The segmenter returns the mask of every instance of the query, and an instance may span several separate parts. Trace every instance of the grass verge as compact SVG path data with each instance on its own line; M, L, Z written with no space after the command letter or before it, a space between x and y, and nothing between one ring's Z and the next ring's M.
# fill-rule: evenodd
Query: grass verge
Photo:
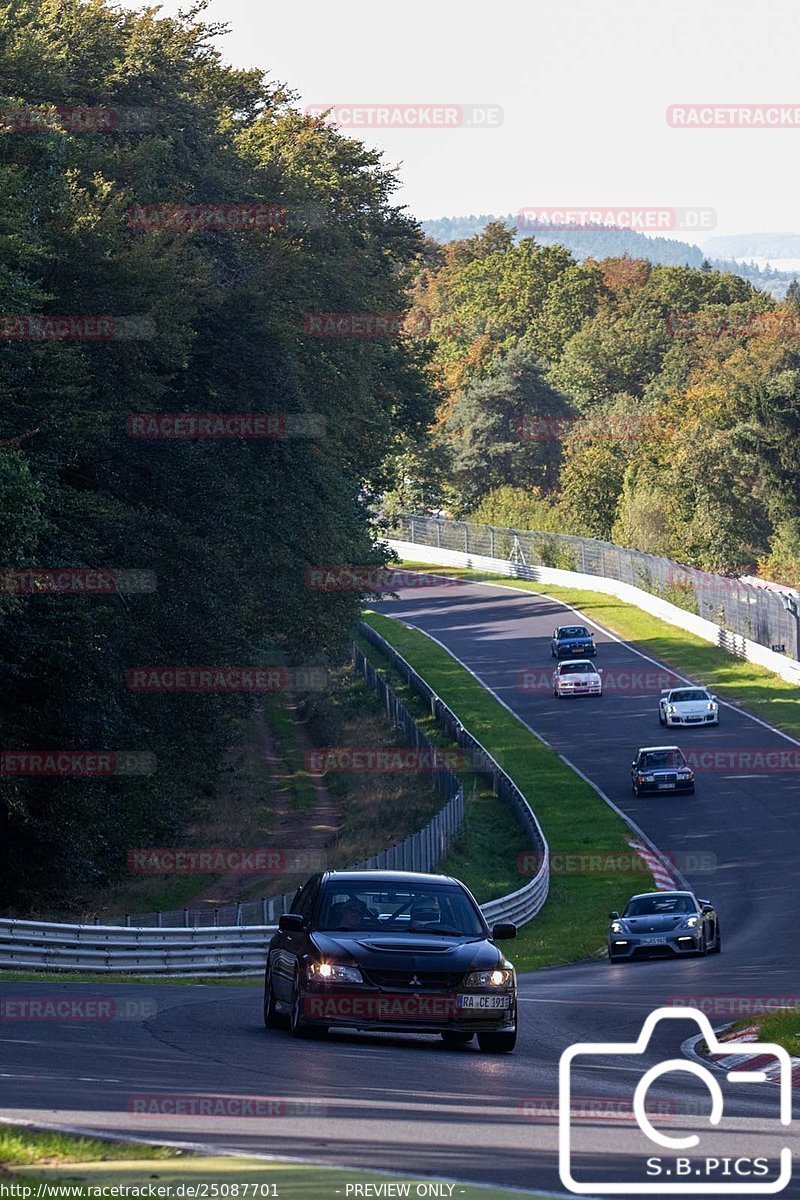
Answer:
M743 1018L734 1025L734 1031L757 1024L759 1028L758 1041L778 1044L782 1046L793 1056L800 1057L800 1009L788 1009L754 1018Z
M420 632L371 611L364 618L411 663L472 733L505 769L529 801L540 822L551 849L611 857L622 854L624 864L629 866L628 826L598 795L441 647ZM631 871L627 870L553 876L548 901L540 915L521 929L510 955L521 972L576 960L597 954L605 944L608 910L621 907L631 893ZM452 858L442 867L459 874L479 896L486 881L498 836L503 837L514 819L503 806L502 814L495 807L482 824L467 822L467 829ZM515 877L511 889L522 886L527 877L508 864ZM645 870L640 877L642 890L653 886L652 877Z
M35 1196L37 1186L70 1188L62 1193L78 1200L78 1188L84 1197L112 1196L111 1188L159 1188L158 1196L171 1197L179 1195L238 1195L276 1196L283 1200L342 1200L348 1184L374 1185L359 1194L379 1194L375 1184L399 1182L399 1177L376 1172L243 1157L206 1157L168 1148L105 1141L0 1127L0 1198L26 1199L19 1187L30 1186L29 1196ZM538 1194L464 1185L457 1185L453 1192L463 1200L537 1200ZM412 1176L404 1178L415 1194L414 1184L425 1181Z
M403 567L445 574L455 574L468 580L498 583L563 601L622 638L636 649L697 682L707 686L733 706L743 708L794 737L800 738L800 708L798 688L761 666L739 658L683 629L671 625L615 597L601 593L522 580L449 566L404 562Z

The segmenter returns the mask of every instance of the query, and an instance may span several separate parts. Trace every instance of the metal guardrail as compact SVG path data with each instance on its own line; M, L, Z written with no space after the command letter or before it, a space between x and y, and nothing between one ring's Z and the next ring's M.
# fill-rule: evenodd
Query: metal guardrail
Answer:
M362 623L359 628L363 636L386 656L392 665L429 704L431 714L461 749L468 751L473 768L489 778L496 795L506 801L526 833L540 863L539 871L527 884L513 893L488 902L480 906L488 923L509 920L522 925L538 913L546 901L549 890L549 848L543 831L525 796L497 761L465 727L454 712L434 691L423 677L402 657L397 650L366 623Z
M404 513L397 518L395 531L390 535L406 542L517 563L520 577L535 577L535 566L552 567L620 581L648 592L743 637L795 659L800 659L800 606L792 589L780 590L706 572L661 557L592 538L549 532L511 529Z
M194 977L214 974L257 975L263 971L268 941L277 928L276 923L221 925L77 925L0 918L0 970L42 970L106 974L112 972L149 976ZM488 923L509 919L522 924L538 912L547 897L549 883L546 839L525 798L492 756L465 730L452 712L393 647L365 624L361 631L432 705L432 712L462 748L470 749L475 767L491 777L496 794L508 799L531 840L532 846L543 854L539 873L520 890L481 906ZM353 869L430 870L443 858L464 824L464 793L457 776L444 766L432 771L435 786L448 801L425 827L398 844L359 863ZM392 723L402 728L415 748L436 749L385 680L356 645L352 648L356 667L380 698ZM278 914L288 910L294 892L275 899L255 902L260 910ZM189 910L178 910L176 914L158 914L162 917L181 916ZM236 915L243 916L244 905L239 904Z

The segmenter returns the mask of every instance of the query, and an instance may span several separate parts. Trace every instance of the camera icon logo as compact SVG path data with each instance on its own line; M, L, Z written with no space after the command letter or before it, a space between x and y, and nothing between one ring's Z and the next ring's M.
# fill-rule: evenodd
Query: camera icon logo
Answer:
M646 1018L635 1043L578 1043L564 1050L559 1063L559 1170L562 1183L573 1193L591 1195L714 1194L723 1196L776 1194L786 1187L792 1178L792 1152L789 1146L782 1146L771 1167L767 1158L727 1157L709 1153L697 1132L679 1136L655 1128L645 1108L649 1089L664 1075L681 1072L701 1080L710 1095L710 1111L705 1119L712 1128L720 1129L724 1113L724 1097L718 1074L695 1061L680 1057L662 1061L644 1070L634 1090L632 1104L638 1155L644 1146L651 1157L642 1154L642 1179L610 1180L607 1169L597 1173L601 1178L587 1179L582 1166L579 1179L575 1177L576 1154L571 1113L573 1064L577 1058L624 1056L628 1058L645 1055L657 1024L669 1020L695 1021L711 1054L742 1055L742 1068L746 1068L746 1057L773 1058L779 1065L779 1075L768 1091L771 1099L778 1092L778 1123L788 1127L792 1118L792 1062L786 1049L774 1043L718 1041L707 1016L696 1008L658 1008ZM766 1083L767 1077L763 1070L732 1069L725 1073L730 1084ZM654 1145L663 1152L654 1157ZM628 1168L632 1158L626 1153Z

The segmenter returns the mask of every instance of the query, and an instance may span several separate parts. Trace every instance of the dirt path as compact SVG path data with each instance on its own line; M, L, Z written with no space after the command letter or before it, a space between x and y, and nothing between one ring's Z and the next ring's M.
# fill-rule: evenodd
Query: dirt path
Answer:
M268 795L270 828L259 848L274 850L301 851L324 863L326 854L335 844L341 823L341 804L330 795L322 775L310 774L316 798L313 809L300 810L294 805L290 783L292 771L282 756L267 720L264 708L257 705L254 709L255 741L258 755L268 772ZM209 907L234 902L260 885L264 896L276 896L297 885L297 874L255 873L229 872L190 901L193 907ZM293 721L298 741L304 751L312 746L295 701L288 700L287 709ZM235 835L227 842L230 847L238 844ZM304 868L300 873L303 878L312 872Z

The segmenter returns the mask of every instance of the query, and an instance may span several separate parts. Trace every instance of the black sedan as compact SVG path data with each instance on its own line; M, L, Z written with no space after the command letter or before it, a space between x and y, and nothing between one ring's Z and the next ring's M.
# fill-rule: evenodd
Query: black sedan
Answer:
M514 923L497 924L490 930L473 896L458 880L445 876L393 871L332 871L312 876L298 893L269 943L264 995L264 1023L270 1029L288 1025L295 1037L321 1033L333 1027L439 1034L447 1044L467 1044L476 1034L481 1050L506 1053L514 1048L517 1028L516 974L495 942L516 936Z
M694 773L679 746L640 747L631 765L631 784L633 792L637 797L646 793L673 793L678 792L695 793Z
M607 954L612 962L639 957L697 955L703 956L707 953L719 953L721 949L721 937L718 916L710 901L696 898L693 893L686 891L667 891L634 895L629 901L623 913L611 912Z

